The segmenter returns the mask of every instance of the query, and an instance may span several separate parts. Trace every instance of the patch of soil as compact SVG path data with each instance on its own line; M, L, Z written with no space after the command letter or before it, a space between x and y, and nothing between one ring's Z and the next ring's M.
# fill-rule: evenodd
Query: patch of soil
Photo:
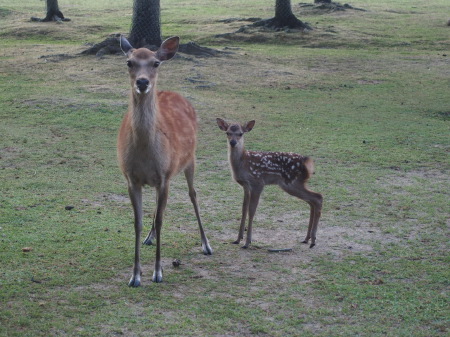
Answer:
M365 9L357 8L352 6L348 4L342 4L335 2L316 2L312 4L310 3L299 3L300 9L301 7L303 13L311 15L316 14L323 14L335 12L340 11L352 10L359 11L366 11Z
M221 20L219 21L224 23L245 22L249 22L249 24L242 26L233 32L215 35L216 38L222 38L229 40L244 42L261 43L266 43L274 39L279 40L280 38L279 33L305 33L313 29L310 25L299 20L294 15L292 21L293 22L282 24L276 20L276 18L265 19L257 18L232 18Z

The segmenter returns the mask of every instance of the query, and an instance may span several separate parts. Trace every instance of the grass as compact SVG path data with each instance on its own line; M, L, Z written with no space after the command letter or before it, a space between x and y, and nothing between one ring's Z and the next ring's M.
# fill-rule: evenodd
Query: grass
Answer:
M85 48L85 43L95 43L114 33L128 33L132 10L130 1L90 1L80 0L60 5L63 13L73 21L60 24L28 22L31 16L44 16L44 2L0 1L2 50L0 56L1 223L0 228L0 336L138 336L142 335L207 336L255 335L260 336L443 336L448 334L449 123L449 43L445 1L354 1L350 4L368 11L322 12L308 11L293 3L293 12L316 28L311 32L274 32L252 29L222 37L216 35L235 32L244 21L220 22L226 18L272 17L273 2L257 0L228 3L206 1L162 2L163 35L179 34L182 39L234 52L230 55L213 58L180 57L162 67L158 86L180 92L191 100L199 115L196 186L203 220L216 255L202 256L199 237L183 177L177 177L172 184L163 233L164 283L151 284L154 248L143 247L143 288L127 288L133 261L132 211L128 201L125 183L116 163L115 137L127 103L128 82L123 56L73 57ZM229 243L237 237L242 196L241 188L231 180L227 161L225 137L215 124L216 117L239 121L256 120L255 129L245 137L248 149L291 151L315 157L316 171L309 188L323 194L325 202L316 245L312 250L299 243L305 234L308 208L274 187L266 188L256 215L253 247L245 251ZM145 205L147 231L155 196L147 189ZM266 248L294 247L293 252L272 254ZM183 261L179 268L171 267L174 257Z

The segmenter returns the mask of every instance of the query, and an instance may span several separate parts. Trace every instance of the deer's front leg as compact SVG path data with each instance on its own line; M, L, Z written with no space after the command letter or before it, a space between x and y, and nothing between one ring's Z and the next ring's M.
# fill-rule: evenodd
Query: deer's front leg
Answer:
M162 282L163 276L163 271L161 263L161 232L163 216L165 208L167 203L168 193L168 188L167 184L163 184L158 190L158 200L156 213L155 218L156 243L155 269L153 274L152 281L157 283Z
M244 196L242 208L242 213L240 226L237 240L232 243L235 244L239 244L241 240L242 240L244 235L246 218L248 211L249 206L250 192L248 188L244 186Z
M252 241L252 224L253 220L259 201L260 195L262 191L262 188L258 187L254 188L252 188L250 193L249 210L249 218L247 232L246 242L244 246L241 248L248 248L250 245Z
M134 214L135 241L135 257L134 262L133 273L128 285L132 287L139 287L141 284L141 280L140 249L140 237L142 229L142 220L143 216L142 205L142 187L134 185L130 183L128 188L129 194L133 208Z

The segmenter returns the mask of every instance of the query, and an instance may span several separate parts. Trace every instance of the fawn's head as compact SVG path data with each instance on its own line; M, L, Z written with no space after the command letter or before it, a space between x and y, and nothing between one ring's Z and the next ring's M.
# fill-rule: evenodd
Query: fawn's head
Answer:
M252 130L255 124L254 120L248 122L244 125L242 125L235 123L230 124L226 122L220 118L216 119L218 125L221 130L226 132L229 143L229 145L233 148L239 144L241 148L243 144L243 134Z
M179 37L175 36L167 39L162 43L160 48L155 52L152 51L146 48L141 48L137 49L133 48L129 42L125 37L121 36L120 41L120 45L122 50L127 57L127 63L132 87L134 92L138 95L149 93L156 83L158 68L162 62L173 58L178 49L179 43Z

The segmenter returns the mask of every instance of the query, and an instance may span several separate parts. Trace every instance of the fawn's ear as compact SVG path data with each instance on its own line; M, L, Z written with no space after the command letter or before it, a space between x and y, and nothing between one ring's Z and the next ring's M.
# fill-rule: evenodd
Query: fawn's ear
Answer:
M120 47L124 54L128 56L130 52L134 49L129 42L124 36L120 36L120 41L119 39L120 45Z
M247 123L244 127L243 125L243 130L244 132L248 132L252 130L255 124L255 120L254 120L247 122Z
M156 53L156 57L161 61L164 61L169 60L174 57L177 51L178 51L179 43L179 38L178 36L174 36L169 38L162 42L161 46Z
M224 119L218 118L217 117L216 121L218 125L219 128L223 131L227 131L228 127L229 127L228 123L223 120Z

